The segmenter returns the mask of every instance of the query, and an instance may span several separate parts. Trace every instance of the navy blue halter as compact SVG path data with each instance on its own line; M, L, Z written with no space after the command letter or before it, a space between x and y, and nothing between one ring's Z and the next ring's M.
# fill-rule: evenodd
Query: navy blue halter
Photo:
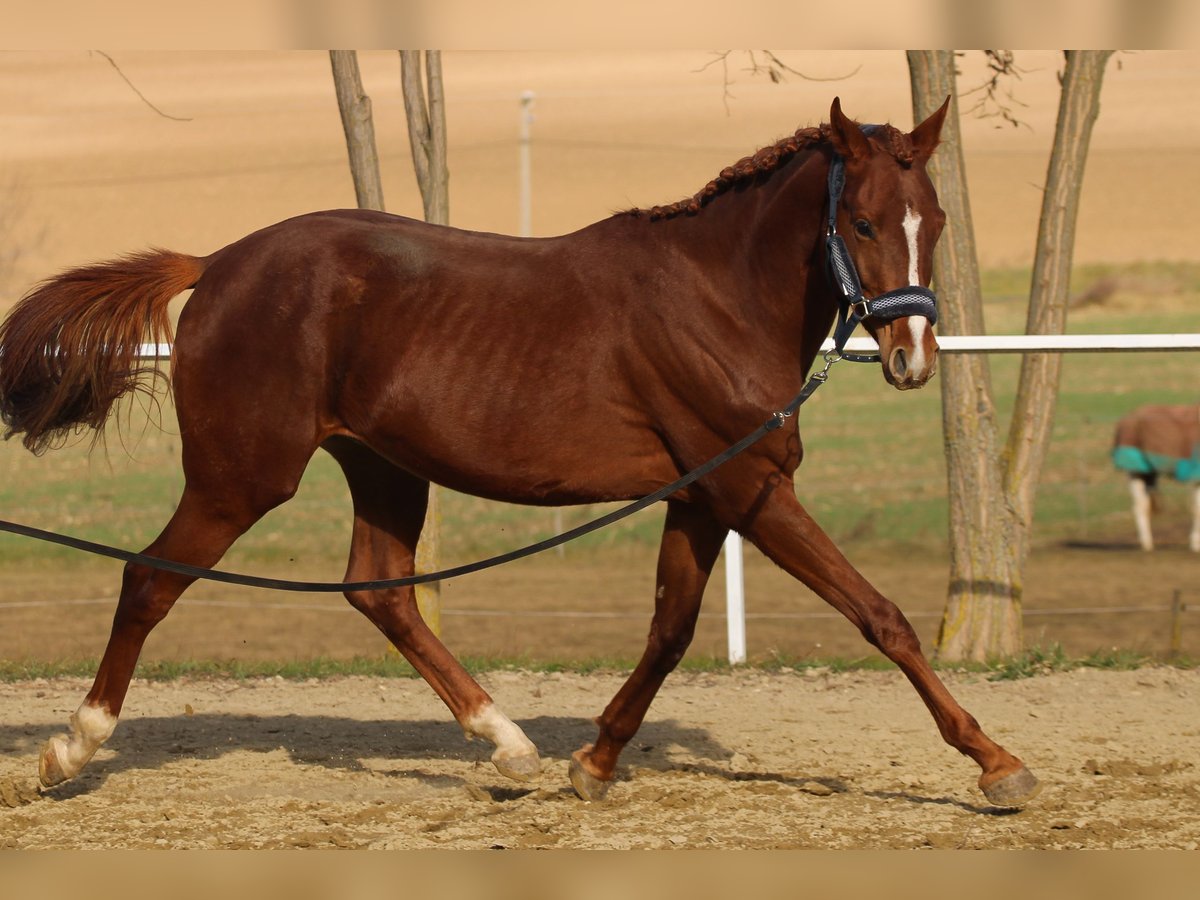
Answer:
M844 240L836 231L837 210L845 184L845 160L835 152L828 175L829 213L826 241L827 257L830 276L838 296L839 305L837 322L833 337L836 354L851 361L868 362L880 361L879 355L844 354L844 347L851 334L864 319L871 317L886 322L909 316L925 316L933 326L937 321L936 295L932 290L918 285L911 285L886 292L870 299L864 297L858 273ZM868 136L879 126L865 125L861 128Z

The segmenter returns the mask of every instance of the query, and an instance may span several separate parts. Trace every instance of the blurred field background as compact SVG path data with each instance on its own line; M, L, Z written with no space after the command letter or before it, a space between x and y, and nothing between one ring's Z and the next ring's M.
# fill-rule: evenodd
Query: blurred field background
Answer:
M149 110L101 57L84 53L0 54L0 188L7 196L0 219L4 250L0 309L57 268L154 244L201 254L290 214L354 203L325 53L132 53L115 55L127 77L175 122ZM749 76L736 55L725 69L709 54L446 54L453 224L512 233L517 225L517 97L534 89L534 234L566 232L622 208L678 199L696 191L723 166L794 128L823 120L835 93L859 120L911 123L902 52L778 52L791 66L834 83L790 79L779 86ZM1200 561L1186 551L1187 491L1166 482L1153 555L1136 550L1125 480L1111 469L1108 454L1115 419L1141 402L1196 402L1197 358L1186 353L1068 355L1051 453L1039 493L1034 555L1027 573L1026 609L1148 607L1153 612L1027 616L1027 643L1082 654L1115 648L1156 655L1166 649L1170 595L1199 585ZM1200 134L1196 109L1200 53L1121 53L1109 71L1085 186L1070 332L1200 332L1200 269L1192 210L1200 183ZM801 498L857 565L906 610L931 646L946 587L946 505L939 391L896 394L873 367L842 364L800 418L807 455L798 479ZM542 662L637 658L649 623L660 512L650 510L564 549L444 585L444 639L466 656ZM0 446L0 516L136 550L148 543L170 515L182 484L170 401L158 410L134 408L101 450L86 441L37 459L12 442ZM1055 54L1029 53L1014 89L1020 128L969 117L964 134L991 333L1022 332L1038 203L1056 109ZM274 660L381 655L383 639L336 595L289 595L198 584L151 637L144 658ZM120 563L0 535L0 660L92 659L102 650L120 579ZM303 579L336 580L342 574L349 540L350 503L336 465L319 453L295 499L266 518L228 553L222 568ZM750 654L757 660L868 657L870 649L849 625L751 550L746 563ZM443 564L454 566L551 534L552 514L443 493ZM363 53L364 79L374 102L389 210L419 216L400 103L395 53ZM718 566L691 656L724 655L723 581ZM1004 420L1011 407L1019 356L992 357L993 382ZM960 91L980 80L982 59L965 56ZM606 510L590 506L563 512L568 528ZM1200 624L1185 628L1185 653L1200 653Z

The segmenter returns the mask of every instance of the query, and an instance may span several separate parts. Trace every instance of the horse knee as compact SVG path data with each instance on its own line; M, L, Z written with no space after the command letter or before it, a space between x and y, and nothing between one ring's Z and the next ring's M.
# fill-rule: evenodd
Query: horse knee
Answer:
M898 655L907 655L918 654L922 651L920 641L911 625L897 608L893 608L885 616L866 622L862 627L863 636L890 659L894 659Z
M377 591L347 591L344 595L352 608L373 620L383 604Z
M402 637L410 633L421 620L415 601L415 597L411 589L399 591L362 591L346 592L345 595L350 605L382 630L386 624L387 633Z
M161 572L137 563L128 563L124 570L122 588L114 619L115 626L136 626L149 631L168 614L183 587L176 588L168 583L169 579L181 577L170 573Z
M665 628L656 623L652 625L648 642L656 670L665 673L673 671L682 659L690 645L693 638L695 625L694 621Z

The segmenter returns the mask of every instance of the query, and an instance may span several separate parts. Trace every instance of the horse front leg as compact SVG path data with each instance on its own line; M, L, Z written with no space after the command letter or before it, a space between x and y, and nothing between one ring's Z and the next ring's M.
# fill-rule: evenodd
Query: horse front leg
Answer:
M799 580L848 618L866 638L900 668L929 709L945 742L971 758L983 769L978 784L989 801L998 806L1021 806L1037 794L1041 786L1021 761L992 740L983 731L974 717L960 706L934 672L923 654L914 630L897 606L879 593L852 566L796 499L790 481L780 482L760 504L745 534L771 559Z
M704 589L727 532L704 507L672 500L668 506L658 565L654 613L646 648L636 668L596 721L599 728L597 740L574 753L569 770L570 779L578 794L585 800L598 800L604 796L613 778L618 757L640 726L654 697L665 679L682 658L692 639Z

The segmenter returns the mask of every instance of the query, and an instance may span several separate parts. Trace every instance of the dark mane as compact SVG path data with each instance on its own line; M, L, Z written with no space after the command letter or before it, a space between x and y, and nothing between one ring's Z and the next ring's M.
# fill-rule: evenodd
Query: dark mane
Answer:
M724 169L700 191L692 197L671 204L656 206L646 210L635 207L621 214L655 221L696 214L716 197L751 180L769 176L800 151L829 140L830 127L827 123L817 127L801 128L793 134L757 151ZM877 145L888 152L904 167L911 165L914 156L910 136L889 124L869 127L868 134Z

